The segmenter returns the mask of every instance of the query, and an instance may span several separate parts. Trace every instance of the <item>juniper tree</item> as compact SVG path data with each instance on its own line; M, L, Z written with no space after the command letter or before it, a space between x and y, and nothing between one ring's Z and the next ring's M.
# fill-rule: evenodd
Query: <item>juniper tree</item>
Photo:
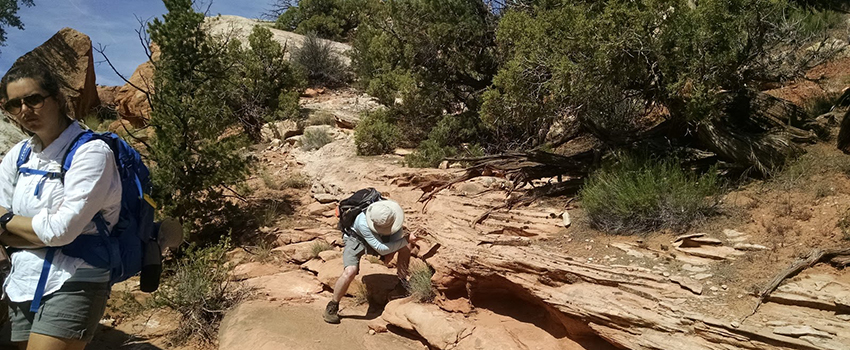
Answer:
M239 153L245 140L241 133L233 129L237 122L231 109L227 106L222 89L226 88L228 68L224 47L208 38L202 27L205 15L194 11L192 0L163 0L168 11L161 19L154 19L148 26L149 37L160 46L161 57L155 62L154 92L151 96L151 125L156 133L151 145L151 156L155 163L152 172L156 199L168 215L183 219L189 232L193 232L216 217L227 204L226 192L230 186L243 180L248 172L248 160Z

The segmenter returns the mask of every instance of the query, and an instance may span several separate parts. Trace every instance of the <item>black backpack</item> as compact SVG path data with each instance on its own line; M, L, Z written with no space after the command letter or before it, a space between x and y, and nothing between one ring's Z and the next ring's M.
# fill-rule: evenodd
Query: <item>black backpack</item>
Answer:
M338 211L339 220L338 225L338 229L344 233L355 236L359 236L351 229L357 216L367 208L370 204L384 199L379 191L371 187L356 191L353 195L339 202Z

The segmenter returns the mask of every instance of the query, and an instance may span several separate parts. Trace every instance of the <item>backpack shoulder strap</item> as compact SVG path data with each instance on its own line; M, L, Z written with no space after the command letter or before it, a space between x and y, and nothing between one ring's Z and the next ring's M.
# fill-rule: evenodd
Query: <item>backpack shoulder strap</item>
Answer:
M29 141L24 141L19 153L16 162L16 166L18 170L28 161L32 151L32 148Z
M109 136L97 133L90 130L85 130L76 137L67 150L62 163L62 169L63 173L67 172L70 168L73 161L73 158L80 146L92 140L101 140L105 142L115 154L115 160L118 161L117 151L114 146L114 144Z

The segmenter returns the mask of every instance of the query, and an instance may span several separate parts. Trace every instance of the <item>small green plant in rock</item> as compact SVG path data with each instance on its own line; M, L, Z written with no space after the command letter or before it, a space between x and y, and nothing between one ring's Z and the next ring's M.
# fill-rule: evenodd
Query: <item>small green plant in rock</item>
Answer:
M713 170L700 177L684 172L677 163L671 160L643 160L627 156L615 165L606 167L592 174L581 193L582 202L593 226L609 233L622 234L645 233L662 228L677 229L685 229L695 222L712 213L716 204L716 196L720 191L720 182Z
M320 253L324 251L332 250L332 246L326 241L322 239L318 239L313 242L311 246L311 258L314 258L312 259L318 258Z
M333 142L333 138L326 130L320 129L310 129L305 131L300 140L301 140L302 149L306 151L311 151L319 149L329 143Z
M416 260L411 262L408 291L414 299L420 302L426 302L432 300L434 296L434 291L431 279L434 273L431 267L426 264L426 263Z
M229 238L224 238L217 244L204 248L193 245L186 249L183 255L169 270L158 292L154 293L154 302L156 306L169 308L181 314L177 329L170 335L173 342L181 344L194 337L199 341L212 344L216 342L218 326L226 311L248 296L250 291L230 282L230 273L235 266L227 260L226 252L232 247Z

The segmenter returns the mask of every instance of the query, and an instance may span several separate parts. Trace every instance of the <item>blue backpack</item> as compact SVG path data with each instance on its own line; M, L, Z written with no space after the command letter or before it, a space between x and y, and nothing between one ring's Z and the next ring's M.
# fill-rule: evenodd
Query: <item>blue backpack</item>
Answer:
M114 133L96 133L87 129L72 142L64 157L61 172L51 172L21 167L29 159L32 149L28 142L23 145L17 161L18 173L24 175L42 175L44 179L53 178L64 179L64 175L69 169L78 148L87 142L94 140L103 140L113 151L122 186L121 208L118 221L110 233L107 223L100 212L91 220L97 225L98 235L82 234L71 243L65 246L48 248L44 264L30 311L37 312L44 290L47 277L56 249L61 249L65 255L82 259L92 266L111 269L110 284L123 281L145 270L148 276L143 273L143 279L155 279L156 284L142 282L142 291L153 292L158 285L161 268L161 252L157 242L158 228L154 221L154 203L150 197L151 189L150 172L142 161L139 153ZM36 187L35 195L39 197L44 180Z

